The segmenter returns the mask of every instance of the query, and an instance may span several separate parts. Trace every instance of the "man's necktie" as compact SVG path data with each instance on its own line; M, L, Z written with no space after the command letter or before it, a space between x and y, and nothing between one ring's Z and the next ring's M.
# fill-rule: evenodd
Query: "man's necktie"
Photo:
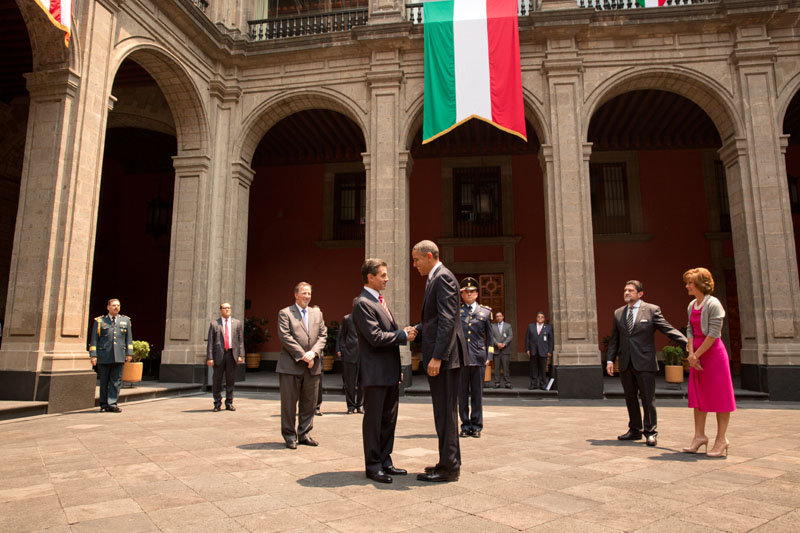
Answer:
M228 320L224 320L224 337L225 349L228 350L230 349L230 336L228 324Z
M307 330L308 330L308 325L307 312L307 308L306 310L305 308L301 310L303 322Z
M628 310L627 320L627 324L628 332L631 333L633 329L634 322L633 321L633 308L629 307Z
M389 309L382 295L379 294L379 301L389 317L394 321L393 316L389 310Z

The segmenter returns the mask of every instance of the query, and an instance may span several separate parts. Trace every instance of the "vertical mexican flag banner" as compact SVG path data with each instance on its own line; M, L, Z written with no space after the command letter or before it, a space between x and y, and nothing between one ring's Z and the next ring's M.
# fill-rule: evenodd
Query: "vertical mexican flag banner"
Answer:
M64 43L68 48L71 31L71 13L73 0L32 0L45 12L52 23L65 32Z
M423 144L432 141L472 118L484 120L527 141L522 92L517 7L517 0L443 0L424 4L425 29L424 44L424 97Z
M666 0L636 0L637 5L640 7L659 7L665 4Z

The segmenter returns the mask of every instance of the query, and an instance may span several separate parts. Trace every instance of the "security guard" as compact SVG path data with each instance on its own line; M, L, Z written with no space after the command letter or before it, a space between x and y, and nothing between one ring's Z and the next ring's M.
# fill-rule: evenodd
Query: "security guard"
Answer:
M122 378L124 362L130 361L133 353L133 341L130 318L120 314L120 300L111 298L107 303L108 315L94 318L91 329L90 355L92 364L97 366L100 383L100 402L101 412L111 412L118 413L122 411L117 405Z
M491 331L491 325L492 319L491 308L481 305L476 302L478 294L478 283L473 277L466 277L461 282L461 293L462 303L460 313L462 326L468 347L468 353L466 357L466 364L461 371L461 388L459 398L459 411L461 422L461 437L471 436L476 438L480 438L482 427L482 405L483 387L485 367L489 365L492 359L492 355L487 348L493 344L493 335Z

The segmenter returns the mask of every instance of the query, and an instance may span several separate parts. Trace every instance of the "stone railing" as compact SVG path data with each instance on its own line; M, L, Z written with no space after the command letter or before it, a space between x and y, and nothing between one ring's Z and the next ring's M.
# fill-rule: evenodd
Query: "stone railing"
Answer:
M577 0L578 7L585 8L592 8L596 10L638 9L645 7L640 5L634 0ZM714 2L719 0L666 0L663 6L675 6L686 5L705 4Z
M204 13L205 13L209 5L208 0L190 0L190 2Z
M424 16L423 3L411 3L406 5L406 19L415 24L424 24ZM538 10L542 0L517 0L518 4L518 16L527 16L531 11Z
M335 32L347 31L356 26L367 24L368 18L368 8L363 8L330 12L248 21L249 27L249 34L252 41L258 41Z

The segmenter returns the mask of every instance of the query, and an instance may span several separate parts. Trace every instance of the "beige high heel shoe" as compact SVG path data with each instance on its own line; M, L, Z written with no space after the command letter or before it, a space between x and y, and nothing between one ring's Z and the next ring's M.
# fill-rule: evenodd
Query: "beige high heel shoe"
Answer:
M724 447L717 452L714 452L712 447L712 451L707 451L706 453L707 457L720 457L723 455L723 451L725 456L727 456L730 442L726 440Z
M695 446L691 446L682 448L682 451L686 453L697 453L701 446L705 446L706 453L708 450L707 446L708 442L708 438L706 437L705 439L693 440L692 443Z

